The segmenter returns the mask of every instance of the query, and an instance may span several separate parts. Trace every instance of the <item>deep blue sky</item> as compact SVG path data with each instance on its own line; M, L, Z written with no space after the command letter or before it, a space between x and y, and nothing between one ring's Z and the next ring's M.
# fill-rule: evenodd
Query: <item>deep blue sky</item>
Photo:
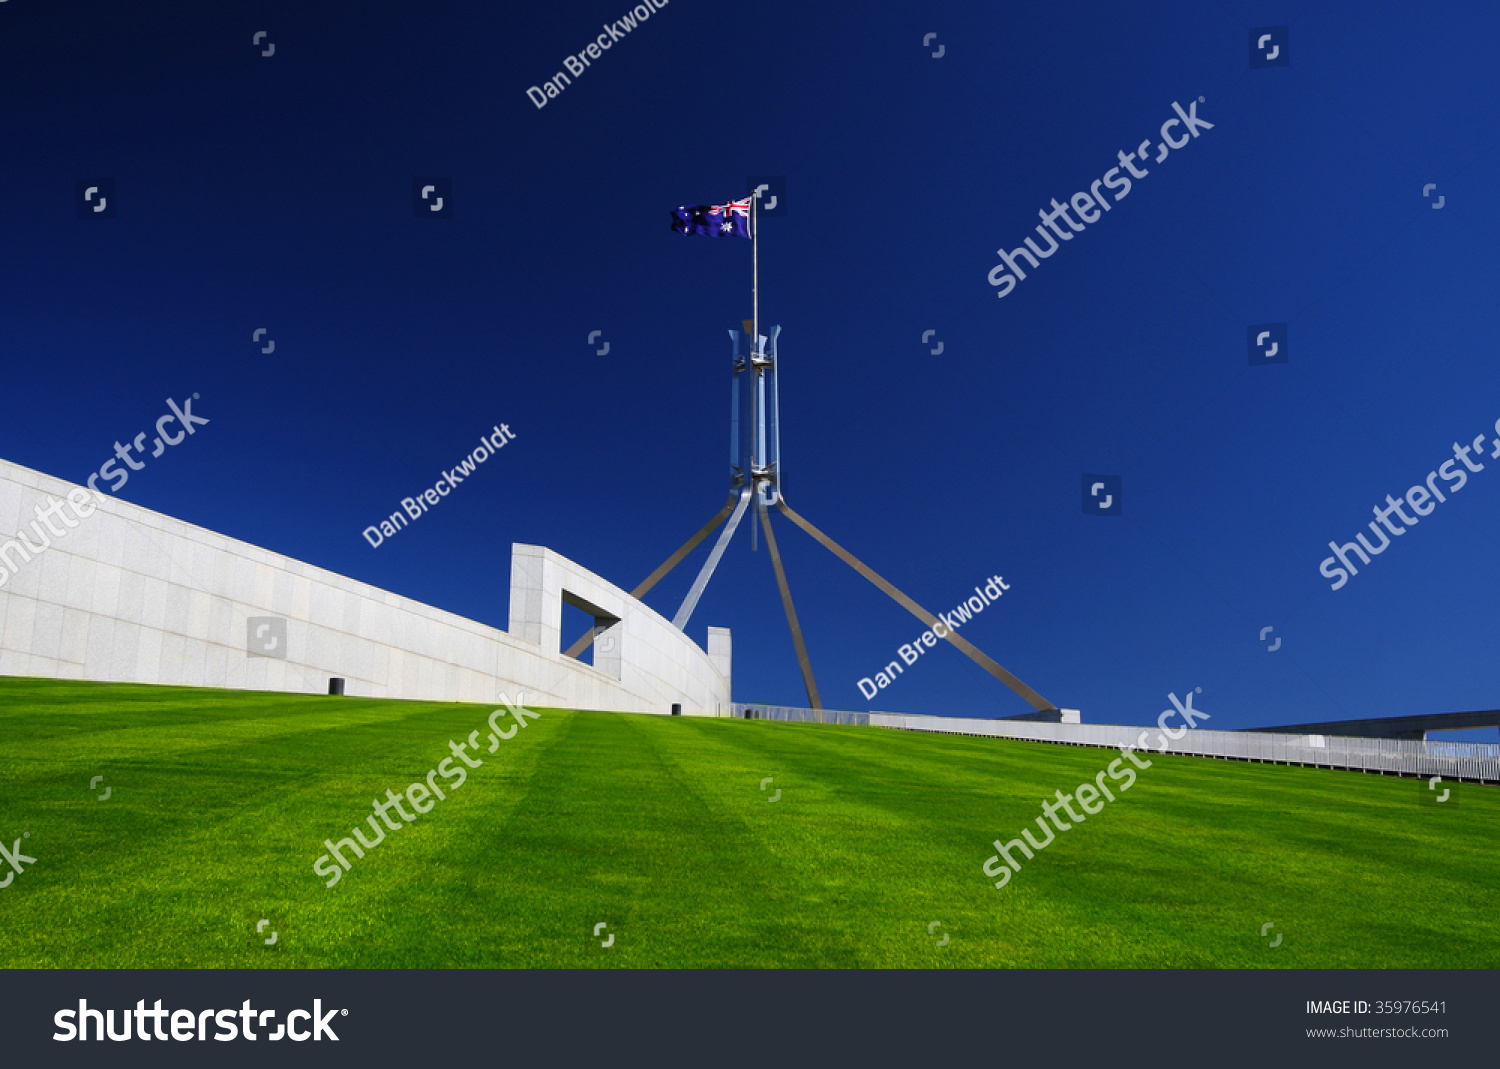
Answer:
M1388 493L1399 494L1500 418L1496 349L1500 88L1495 4L1379 3L722 4L672 0L541 111L525 95L627 10L628 0L513 4L80 4L0 3L1 456L78 482L184 396L212 423L131 478L122 498L504 628L511 542L545 544L630 589L715 511L727 492L728 329L749 315L749 243L672 234L669 209L741 195L747 174L787 175L789 214L762 227L762 318L782 324L783 442L788 502L932 611L944 611L996 572L1013 590L961 632L1053 701L1098 722L1144 723L1194 685L1213 728L1496 707L1498 460L1336 593L1317 571L1330 539L1349 542ZM994 717L1028 707L950 647L931 653L870 703L855 688L922 627L784 520L778 533L825 705ZM755 555L743 530L688 628L734 628L737 700L805 703L765 546ZM999 248L1019 246L1050 198L1070 198L1195 98L1213 129L1172 155L1002 301L986 280ZM498 421L517 439L429 515L376 550L359 533L436 479ZM414 175L452 177L455 218L416 219L410 193ZM1081 473L1123 474L1123 516L1083 515ZM1287 322L1290 362L1249 367L1247 325ZM1288 25L1290 65L1250 70L1249 29ZM117 217L79 220L75 181L114 178ZM670 617L706 547L646 599ZM601 358L584 341L597 328L611 347ZM261 326L277 346L264 356L250 334Z

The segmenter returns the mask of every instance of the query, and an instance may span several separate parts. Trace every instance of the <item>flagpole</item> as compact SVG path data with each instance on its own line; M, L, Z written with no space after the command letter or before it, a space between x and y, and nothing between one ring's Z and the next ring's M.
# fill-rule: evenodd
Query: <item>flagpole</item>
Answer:
M757 216L758 192L751 193L752 283L752 337L750 352L748 385L751 391L751 428L752 454L750 460L750 471L746 473L754 496L759 497L759 490L754 481L754 469L760 445L757 403L759 396L759 373L755 366L759 343L758 320L758 235ZM752 520L752 553L757 549L757 530Z
M758 329L758 241L757 208L759 195L756 191L751 198L752 273L753 334L751 347L752 355L757 351L759 338Z

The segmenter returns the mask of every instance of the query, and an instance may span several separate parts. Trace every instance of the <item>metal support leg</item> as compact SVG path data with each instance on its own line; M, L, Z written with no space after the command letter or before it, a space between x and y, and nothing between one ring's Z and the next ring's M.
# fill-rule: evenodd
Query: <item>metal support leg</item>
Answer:
M702 528L687 541L670 557L631 592L631 597L640 598L667 574L730 514L736 499L731 495L724 507ZM599 628L591 628L565 652L564 656L576 658L592 643L599 632Z
M722 509L711 520L640 584L630 592L632 597L640 598L668 573L731 513L735 500L732 494Z
M729 521L671 623L681 631L685 626L745 512L753 492L753 481L747 477L746 483L742 488L740 498Z
M790 508L783 498L776 504L789 518L852 568L930 627L939 623L938 619L869 568L813 525ZM954 631L949 627L945 638L962 652L1011 689L1039 711L1055 711L1056 707Z
M811 708L821 710L822 706L799 622L796 614L782 562L764 501L757 494L756 505L765 535L782 601L792 635L805 688Z

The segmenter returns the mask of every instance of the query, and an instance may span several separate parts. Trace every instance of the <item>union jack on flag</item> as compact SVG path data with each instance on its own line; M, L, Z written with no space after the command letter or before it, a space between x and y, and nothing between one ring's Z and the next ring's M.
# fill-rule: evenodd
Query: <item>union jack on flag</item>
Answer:
M685 235L724 236L750 238L749 221L751 199L748 197L719 205L702 205L682 206L672 211L672 229Z

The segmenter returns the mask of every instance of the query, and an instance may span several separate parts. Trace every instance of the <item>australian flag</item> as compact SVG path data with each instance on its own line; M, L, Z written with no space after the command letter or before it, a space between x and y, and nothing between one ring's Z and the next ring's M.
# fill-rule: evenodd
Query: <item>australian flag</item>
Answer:
M685 235L724 236L750 238L749 225L750 201L748 197L742 200L734 201L719 205L702 205L682 206L672 211L672 229Z

